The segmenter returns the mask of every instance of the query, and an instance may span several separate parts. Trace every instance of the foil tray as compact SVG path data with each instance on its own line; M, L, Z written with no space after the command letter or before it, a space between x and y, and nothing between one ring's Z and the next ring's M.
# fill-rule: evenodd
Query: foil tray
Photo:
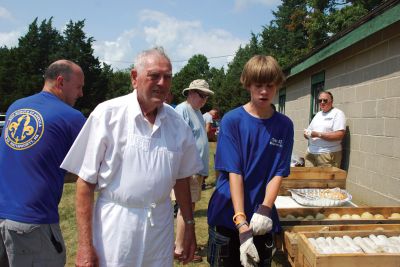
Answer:
M341 206L350 201L351 201L352 197L347 191L339 188L329 189L307 188L302 189L290 189L291 194L293 199L300 204L305 206L324 207L330 207ZM327 190L329 190L332 192L339 192L346 197L342 199L336 199L323 197Z

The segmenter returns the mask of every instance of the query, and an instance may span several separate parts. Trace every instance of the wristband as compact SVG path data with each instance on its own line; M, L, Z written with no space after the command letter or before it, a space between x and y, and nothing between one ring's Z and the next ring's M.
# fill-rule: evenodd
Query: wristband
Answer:
M235 224L236 225L237 225L241 222L237 222L236 219L238 216L243 216L245 221L247 218L245 214L246 213L241 212L237 212L233 217L233 221Z
M247 225L248 227L248 222L245 220L236 225L236 229L239 230L243 225Z
M260 204L256 212L256 213L266 216L270 218L271 216L271 208L267 206Z
M240 244L242 244L249 239L252 238L253 234L253 232L251 228L249 230L242 233L239 233L239 236Z

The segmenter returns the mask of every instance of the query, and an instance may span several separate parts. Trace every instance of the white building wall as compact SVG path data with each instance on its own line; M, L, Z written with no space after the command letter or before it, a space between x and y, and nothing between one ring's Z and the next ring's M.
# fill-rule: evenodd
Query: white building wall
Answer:
M347 188L351 193L356 201L369 205L400 205L400 34L397 29L397 35L393 35L393 31L389 31L389 40L382 40L382 35L379 34L329 59L319 63L298 75L289 78L286 85L286 98L285 113L293 120L295 127L295 138L294 153L303 157L307 147L307 143L303 136L303 130L309 124L311 81L311 76L325 69L325 89L331 91L334 97L334 106L344 111L347 118L348 131L345 142L344 153L347 161L344 167L348 171Z

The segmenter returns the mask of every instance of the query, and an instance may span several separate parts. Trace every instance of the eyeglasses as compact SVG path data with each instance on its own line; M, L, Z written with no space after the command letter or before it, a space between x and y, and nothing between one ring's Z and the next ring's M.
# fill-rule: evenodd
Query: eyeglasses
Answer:
M318 99L318 102L321 103L327 103L330 101L327 99Z
M200 91L196 90L195 91L199 96L199 97L203 99L207 99L210 95L201 93Z

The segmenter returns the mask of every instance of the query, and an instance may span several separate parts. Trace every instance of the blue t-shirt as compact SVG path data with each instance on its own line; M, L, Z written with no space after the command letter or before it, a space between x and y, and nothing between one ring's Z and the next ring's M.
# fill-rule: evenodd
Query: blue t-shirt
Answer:
M0 218L26 223L49 224L59 222L58 205L62 195L65 171L59 167L61 163L79 132L85 121L83 114L68 105L52 94L47 92L41 92L32 96L18 100L11 105L7 111L6 122L0 141Z
M294 133L292 121L288 117L276 111L270 119L261 119L254 117L247 112L242 106L227 113L223 118L220 125L215 161L215 169L220 171L219 176L217 180L216 189L211 197L208 208L208 224L211 226L223 226L232 229L236 229L232 219L234 213L229 184L229 174L230 172L242 175L244 182L244 199L245 213L249 223L252 216L264 199L266 186L271 179L275 176L280 176L287 177L290 172L290 162L293 145L293 139ZM275 206L273 206L271 217L273 221L273 231L276 232L280 231L279 218Z

